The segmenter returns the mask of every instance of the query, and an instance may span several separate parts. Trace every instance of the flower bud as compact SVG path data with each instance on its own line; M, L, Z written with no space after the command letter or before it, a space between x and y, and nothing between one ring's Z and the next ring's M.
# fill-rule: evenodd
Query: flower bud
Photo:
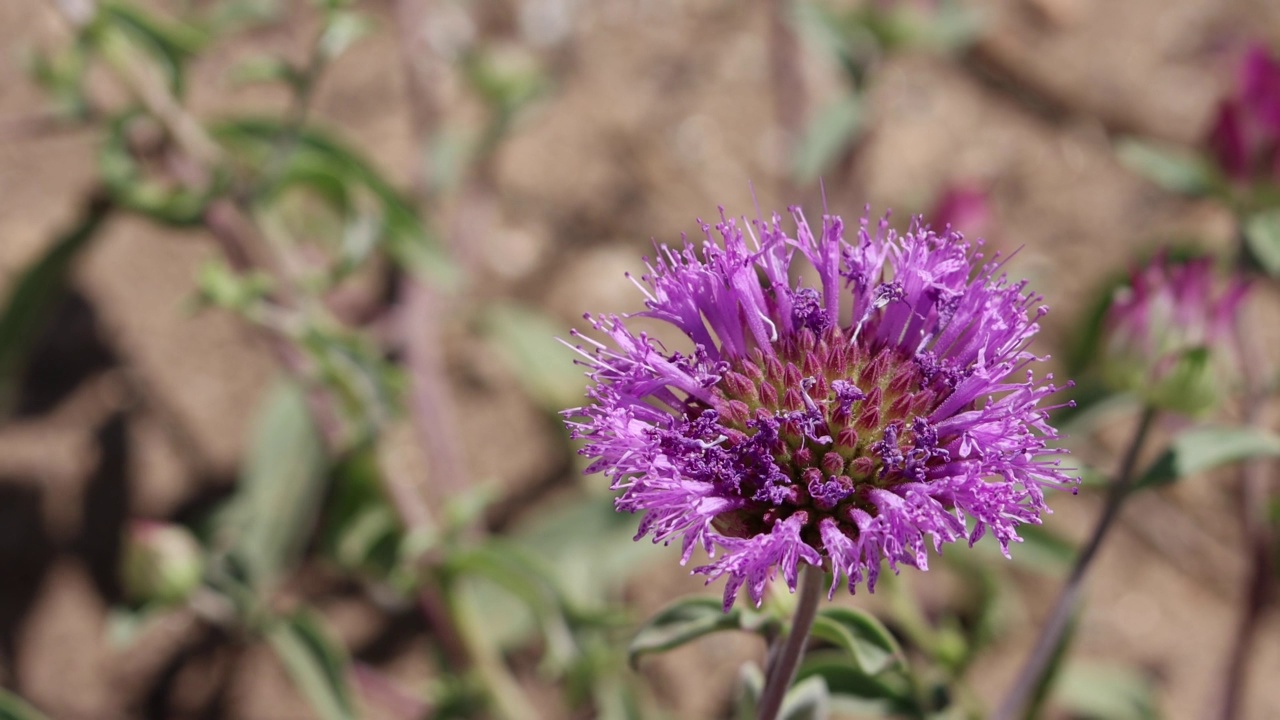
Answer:
M200 546L188 530L180 525L151 521L140 520L133 522L127 532L121 570L121 578L126 595L135 602L167 605L181 603L199 586L203 573L203 557Z

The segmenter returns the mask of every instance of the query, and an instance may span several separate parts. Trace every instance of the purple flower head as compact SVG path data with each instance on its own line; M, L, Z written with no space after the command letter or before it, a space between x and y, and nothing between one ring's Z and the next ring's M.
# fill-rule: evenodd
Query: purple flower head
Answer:
M1237 277L1224 284L1217 282L1210 257L1176 262L1163 252L1146 265L1135 270L1129 282L1115 291L1105 319L1106 338L1102 372L1113 389L1134 392L1157 407L1193 414L1210 409L1221 395L1220 386L1232 373L1237 312L1248 292L1248 283Z
M1057 388L1033 378L1030 366L1039 359L1027 350L1044 310L1023 283L1011 283L954 231L935 232L916 221L904 235L864 220L848 240L840 217L824 216L817 234L794 207L794 236L784 230L781 217L742 225L723 216L716 226L703 225L704 241L662 248L638 285L648 300L638 316L674 325L694 350L676 353L628 327L630 317L588 317L599 338L578 349L594 383L588 392L591 404L564 412L573 436L587 442L581 453L596 460L588 469L611 478L618 510L644 513L637 536L681 544L685 563L700 546L713 560L695 570L712 580L726 575L725 609L743 586L756 604L779 570L793 592L802 563L827 569L852 592L862 580L873 590L882 562L926 569L926 545L976 540L991 532L1006 553L1021 523L1038 523L1047 509L1043 489L1073 487L1047 442L1056 436L1041 401ZM813 282L795 281L804 265Z
M1269 178L1273 181L1280 181L1280 59L1273 56L1265 46L1255 45L1246 52L1239 69L1237 93L1220 104L1206 142L1222 170L1232 179L1245 182L1258 178Z

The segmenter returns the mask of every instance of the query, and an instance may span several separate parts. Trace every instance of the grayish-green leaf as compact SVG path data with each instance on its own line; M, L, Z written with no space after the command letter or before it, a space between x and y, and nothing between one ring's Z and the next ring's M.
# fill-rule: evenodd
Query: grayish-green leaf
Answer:
M210 129L215 138L249 162L264 167L277 155L279 138L297 134L288 165L279 175L278 186L265 190L268 198L295 183L314 185L319 192L342 196L350 194L350 187L357 186L371 193L379 205L379 215L382 225L382 246L400 264L436 287L449 288L457 284L457 269L444 252L437 239L419 217L414 205L381 176L378 171L355 151L325 133L310 127L294 130L275 118L244 118L220 124Z
M1011 543L1009 549L1010 558L1022 569L1052 575L1059 575L1072 565L1077 550L1074 544L1043 525L1032 525L1028 524L1018 527L1018 534L1022 539L1022 543ZM999 541L988 533L974 547L981 552L983 556L1002 563L1007 562L1000 550Z
M583 369L574 363L575 353L555 339L564 331L544 315L532 310L509 303L494 303L483 316L483 327L526 390L544 408L555 411L571 405L582 398L584 384Z
M319 42L319 50L326 60L332 61L338 57L357 41L370 33L373 28L373 22L366 16L357 12L346 10L339 10L329 15Z
M101 3L92 33L111 43L110 32L119 31L133 45L144 51L168 77L170 88L174 94L180 97L185 89L185 65L203 46L207 40L207 35L196 27L174 20L160 18L152 12L115 0Z
M821 610L815 619L812 631L812 635L835 645L848 653L863 671L870 675L876 675L892 667L899 666L904 662L904 656L900 646L889 630L874 616L862 610L846 607L829 607Z
M1054 695L1054 702L1070 712L1071 716L1083 720L1158 720L1160 714L1152 684L1146 679L1127 668L1115 666L1089 665L1073 663L1063 671Z
M830 715L830 695L824 679L820 676L815 675L798 682L788 690L779 713L780 720L826 720Z
M1132 138L1123 138L1116 143L1116 153L1120 162L1134 172L1145 177L1168 191L1190 195L1204 195L1213 190L1220 182L1212 165L1204 158L1180 149L1160 145Z
M810 653L803 661L797 673L797 683L812 677L821 677L826 685L834 707L859 707L860 711L875 714L901 714L913 716L917 708L908 679L901 671L891 670L875 676L869 675L844 651L820 651Z
M1227 464L1257 457L1280 457L1280 437L1264 429L1250 426L1234 427L1210 426L1194 429L1180 434L1160 457L1156 459L1135 484L1134 489L1157 487L1172 483L1182 478Z
M756 720L759 701L762 695L766 679L760 667L755 662L747 662L740 669L735 698L735 720Z
M865 125L866 113L862 99L857 93L851 93L819 110L802 137L794 160L794 176L801 181L810 181L822 175L855 143Z
M282 83L296 88L300 81L299 73L291 64L280 58L268 56L250 58L235 65L229 73L230 82L237 86L265 83Z
M725 630L734 630L742 628L742 611L735 607L726 613L719 599L700 597L680 599L661 610L646 622L635 635L628 648L628 658L633 667L643 655L668 651L709 634Z
M1264 270L1273 277L1280 277L1280 209L1272 209L1252 216L1245 221L1243 230L1246 243L1251 255Z
M344 648L330 636L319 617L307 610L301 610L286 619L275 622L267 633L268 642L279 658L299 691L322 720L353 720L359 716L349 681L349 659Z
M302 389L292 381L280 380L269 392L253 424L251 437L236 496L220 520L214 544L227 548L247 575L245 579L250 585L262 589L272 585L300 554L314 525L320 501L324 495L326 461L322 441L314 424Z

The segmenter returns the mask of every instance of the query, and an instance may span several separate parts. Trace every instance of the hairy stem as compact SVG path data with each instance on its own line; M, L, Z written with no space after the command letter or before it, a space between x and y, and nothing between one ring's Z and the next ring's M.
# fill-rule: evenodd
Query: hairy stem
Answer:
M783 644L776 652L772 652L769 673L762 695L757 716L758 720L773 720L777 718L787 692L794 678L811 630L820 597L823 573L820 568L805 566L801 571L798 601L790 632L778 639Z
M1136 430L1126 452L1118 474L1110 484L1103 511L1086 545L1078 556L1030 656L1009 692L992 718L996 720L1013 720L1023 709L1037 687L1042 684L1081 595L1086 574L1103 542L1107 536L1132 488L1137 461L1156 414L1155 409L1149 407L1144 410Z

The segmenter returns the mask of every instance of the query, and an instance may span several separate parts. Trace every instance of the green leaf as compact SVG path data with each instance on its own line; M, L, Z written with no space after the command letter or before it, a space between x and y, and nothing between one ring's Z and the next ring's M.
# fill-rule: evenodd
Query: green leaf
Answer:
M550 508L514 529L513 541L547 562L554 571L554 580L565 597L580 608L602 608L608 605L611 594L620 591L623 585L649 562L661 555L660 549L649 543L634 542L635 526L633 517L615 510L612 496L605 494L593 494Z
M211 182L206 188L193 189L185 185L174 186L169 180L150 177L136 161L129 147L127 135L132 124L153 121L138 112L129 111L116 116L109 124L98 154L98 174L115 202L124 207L144 215L157 222L180 227L189 227L201 223L206 206L222 190L220 181Z
M350 193L349 186L359 186L369 191L380 206L383 246L396 262L435 286L446 289L454 287L458 279L458 271L435 237L419 217L414 205L392 186L359 154L322 131L308 127L296 130L273 118L245 118L222 123L210 128L213 136L236 154L242 162L265 169L277 155L279 138L296 133L296 141L287 166L279 175L279 185L265 190L265 198L270 199L293 182L320 182L332 193L336 185L340 193Z
M321 526L321 547L343 568L372 574L385 579L395 567L403 538L401 523L386 496L374 446L370 445L356 449L334 466L332 473L332 490L324 512L324 521Z
M1042 525L1023 525L1018 528L1018 534L1024 540L1020 543L1011 543L1009 550L1011 559L1022 569L1049 575L1059 575L1072 565L1076 556L1077 548L1073 543ZM1001 553L998 540L988 534L981 538L975 546L984 557L1003 564L1009 562Z
M815 675L798 682L788 690L779 713L779 720L826 720L830 714L830 695L824 678Z
M1191 430L1180 434L1162 455L1157 458L1134 485L1134 490L1168 485L1182 478L1227 464L1258 457L1280 457L1280 437L1264 429L1250 426L1236 427L1209 426Z
M210 305L236 312L245 313L270 293L273 285L271 276L265 272L255 271L245 274L234 271L225 261L215 258L205 262L198 271L196 282L199 295L197 306Z
M52 99L55 111L61 118L87 120L91 113L90 103L86 94L85 79L89 64L88 44L81 37L77 42L65 45L49 52L33 52L25 57L25 66L33 81L41 87Z
M794 177L801 182L811 181L826 172L856 141L865 125L866 114L862 98L855 93L851 93L821 109L805 131L800 141L794 161Z
M110 202L100 197L94 197L89 201L75 227L55 240L47 252L17 276L8 297L0 310L0 416L15 399L19 377L24 369L28 356L55 307L65 294L74 261L95 236L113 208Z
M229 74L230 83L237 86L266 83L282 83L296 88L301 80L298 72L293 66L283 59L268 56L252 57L239 63L232 68Z
M373 29L373 22L363 14L352 11L341 10L330 13L318 43L319 52L328 61L332 61L338 57L357 41L371 33Z
M268 642L283 664L297 688L322 720L353 720L359 716L348 678L349 660L345 649L330 636L319 617L310 611L300 610L289 617L274 623L267 633Z
M536 56L523 48L513 45L479 48L464 55L462 66L465 75L471 86L495 114L494 127L488 131L490 135L500 135L505 126L519 111L541 95L548 88L548 82Z
M1280 209L1272 209L1252 216L1245 220L1243 230L1247 248L1251 256L1263 270L1273 277L1280 277Z
M745 629L755 631L764 627L760 614L735 607L726 613L719 598L695 597L677 600L654 615L639 629L628 647L628 659L634 669L642 655L665 652L681 646L706 635L721 631Z
M1054 702L1068 710L1071 716L1083 720L1157 720L1160 716L1154 689L1148 680L1125 667L1094 665L1072 664L1064 670L1054 695Z
M162 20L147 12L123 2L110 1L101 3L93 32L100 36L109 27L121 31L135 45L146 51L168 77L170 88L175 95L181 97L185 88L185 64L204 46L208 36L197 28L178 21Z
M1221 183L1212 165L1204 158L1176 148L1156 144L1132 138L1123 138L1116 143L1116 153L1120 162L1134 172L1145 177L1166 190L1177 193L1196 196L1208 194Z
M299 339L301 347L308 353L315 366L321 383L333 393L346 417L356 424L362 439L373 439L395 412L403 396L403 376L399 368L391 364L368 336L350 330L321 323L315 323L305 328Z
M900 646L889 630L874 616L864 611L847 607L829 607L821 610L816 616L812 630L812 635L835 645L848 653L866 674L876 675L892 667L900 667L905 660Z
M507 542L497 539L491 539L481 546L453 553L448 559L446 569L449 575L481 577L504 589L523 605L540 627L546 643L546 663L550 668L564 668L577 654L576 644L567 618L572 612L556 589L551 572L540 559Z
M293 381L281 380L269 392L255 419L250 442L236 495L221 517L215 535L215 545L225 546L245 572L248 584L260 590L268 588L287 570L301 553L314 526L320 502L325 493L325 452L302 389Z
M543 408L554 411L573 405L582 396L584 384L582 368L574 363L575 353L555 339L562 329L542 313L510 303L499 303L490 304L482 318L482 327L531 397Z
M740 669L735 698L735 720L755 720L758 713L757 708L762 695L766 679L763 672L755 662L747 662Z
M912 694L910 682L901 671L888 671L875 676L869 675L845 653L833 651L818 651L807 654L797 673L797 684L815 676L822 678L830 695L833 708L850 709L869 714L898 714L916 716L918 706Z
M18 696L10 691L0 687L0 720L46 720L46 716L37 710Z

